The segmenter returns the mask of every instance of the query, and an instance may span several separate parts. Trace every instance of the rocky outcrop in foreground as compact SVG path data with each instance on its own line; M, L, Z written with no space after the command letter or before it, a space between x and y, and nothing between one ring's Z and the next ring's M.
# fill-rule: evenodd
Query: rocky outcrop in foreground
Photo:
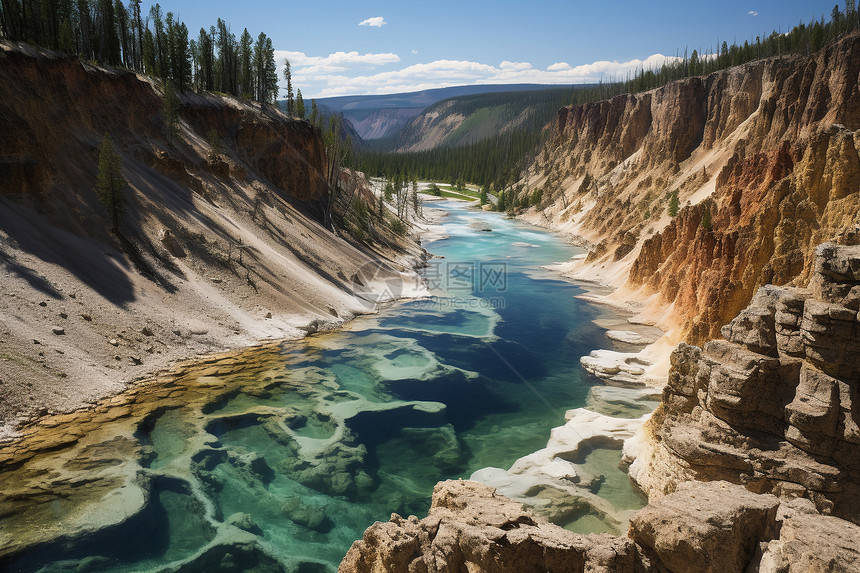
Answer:
M708 342L703 348L681 344L673 353L671 371L661 405L644 428L650 435L650 445L631 468L631 474L649 494L649 499L672 491L686 480L726 480L746 486L750 490L811 499L819 510L860 523L860 308L860 248L823 244L816 249L814 273L808 289L769 287L760 288L749 307L721 330L725 339Z
M390 522L374 524L355 542L338 570L342 573L409 573L466 571L486 573L520 571L635 573L666 572L712 573L830 571L834 573L856 571L860 564L856 539L860 538L860 527L836 518L819 515L806 499L782 503L775 496L751 493L742 487L725 482L695 483L648 506L633 519L627 537L576 534L551 524L518 504L496 494L493 488L469 481L449 481L437 483L428 517L420 519L393 514Z

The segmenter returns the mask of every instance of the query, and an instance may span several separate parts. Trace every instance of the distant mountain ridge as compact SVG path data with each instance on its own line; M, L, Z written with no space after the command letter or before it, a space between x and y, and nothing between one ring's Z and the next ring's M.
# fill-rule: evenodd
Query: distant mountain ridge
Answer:
M537 132L544 128L556 114L558 109L570 103L576 85L546 89L466 95L445 99L425 109L401 129L388 147L393 150L404 152L429 150L440 146L451 147L471 144L496 136L503 136L509 132L520 131Z
M358 134L365 140L374 140L393 136L429 107L439 102L450 98L507 92L533 91L572 87L567 86L536 84L496 84L487 85L459 86L424 90L415 92L380 95L344 96L328 98L320 98L316 100L320 110L327 114L340 113L353 124Z

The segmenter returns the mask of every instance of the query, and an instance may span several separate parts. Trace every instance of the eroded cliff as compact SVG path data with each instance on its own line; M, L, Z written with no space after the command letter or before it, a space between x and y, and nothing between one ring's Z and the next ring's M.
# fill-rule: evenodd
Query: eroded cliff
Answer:
M261 339L292 337L332 325L374 308L376 287L396 295L419 287L416 276L403 274L422 250L394 236L387 248L366 245L322 226L327 204L326 159L321 139L308 122L293 120L275 110L228 97L180 93L180 115L173 134L164 120L163 89L150 79L125 70L95 67L76 59L4 41L0 46L0 260L3 270L0 325L0 418L73 408L124 388L127 383L196 353L246 346ZM126 207L116 234L110 231L110 219L95 191L99 144L108 132L122 160Z
M528 189L543 189L542 203L527 215L530 220L575 235L592 247L588 259L569 268L571 276L598 280L620 288L613 299L646 301L641 318L670 331L672 340L701 343L718 335L720 327L736 316L762 284L806 285L812 268L814 247L823 242L857 244L860 207L860 104L860 36L853 34L809 57L791 56L767 59L701 77L674 82L652 91L559 110L546 149L539 154L522 182ZM678 204L677 216L669 214L674 196Z
M673 491L681 483L691 480L726 480L746 486L750 490L811 499L819 510L860 524L860 333L860 248L824 244L817 249L812 279L808 289L767 286L759 290L749 307L722 329L724 340L712 340L701 348L682 344L673 352L670 376L660 407L644 427L650 439L642 455L632 464L631 473L652 499Z

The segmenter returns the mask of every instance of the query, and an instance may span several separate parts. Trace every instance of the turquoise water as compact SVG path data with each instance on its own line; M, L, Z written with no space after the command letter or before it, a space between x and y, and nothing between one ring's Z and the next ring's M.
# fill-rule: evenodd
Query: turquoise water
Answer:
M236 388L201 406L178 407L155 413L137 425L133 438L139 441L139 479L149 494L141 512L118 526L41 545L20 554L6 566L16 571L334 571L351 544L374 520L387 521L391 513L426 515L434 483L445 478L467 478L480 467L508 467L518 458L545 446L552 427L562 424L564 410L585 405L590 384L582 380L578 358L607 343L602 330L591 324L597 310L573 297L581 290L542 271L539 266L569 259L578 251L554 236L496 214L473 211L446 203L445 231L449 238L424 245L437 256L424 272L434 297L391 304L375 315L357 318L346 330L285 343L266 359L267 366L239 374L233 371L220 382ZM636 495L625 490L623 473L606 482L637 504ZM589 453L611 469L615 453ZM491 226L492 232L476 231L475 220Z

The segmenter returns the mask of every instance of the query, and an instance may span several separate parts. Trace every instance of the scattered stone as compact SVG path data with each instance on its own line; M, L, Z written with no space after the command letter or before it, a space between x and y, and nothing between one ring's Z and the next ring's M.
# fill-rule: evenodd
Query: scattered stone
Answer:
M110 339L109 342L109 344L115 347L117 347L119 343L118 342L116 339Z
M121 360L121 356L119 355L115 355L114 357L115 361L119 361Z
M91 322L92 320L92 319L91 315L87 314L84 313L79 315L82 319L88 322Z
M611 339L616 341L634 345L646 345L653 344L656 340L656 338L647 336L643 334L632 331L612 330L606 331L606 336Z
M250 514L244 513L237 513L232 515L227 519L227 523L252 534L262 536L263 532L255 522Z
M162 245L173 257L180 258L186 257L185 251L173 235L168 229L163 229L160 233L160 241Z
M39 345L42 343L37 339L33 339L33 343L37 345Z
M224 281L220 278L216 277L210 277L210 279L213 283L218 284L220 284Z
M63 312L61 312L60 314L59 312L59 317L63 319L67 319L68 317L67 313Z
M267 312L265 315L266 320L267 319L271 319L273 315L272 314L271 312Z
M46 305L48 304L44 301L40 301L42 302L39 302L39 306L44 307L48 306Z
M636 353L624 353L607 350L594 350L587 356L581 358L580 363L586 371L610 384L625 386L635 386L647 384L645 366L650 366L649 362L642 360Z
M130 356L130 361L131 359L132 364L137 365L141 365L142 363L142 361L140 357L136 356Z
M153 331L148 327L144 327L141 331L141 333L145 336L150 337L148 336L153 336Z
M54 326L53 328L52 326L52 332L56 335L65 335L65 331L64 328L58 326Z
M209 331L208 327L205 323L196 321L189 324L188 327L189 333L192 335L206 335Z

